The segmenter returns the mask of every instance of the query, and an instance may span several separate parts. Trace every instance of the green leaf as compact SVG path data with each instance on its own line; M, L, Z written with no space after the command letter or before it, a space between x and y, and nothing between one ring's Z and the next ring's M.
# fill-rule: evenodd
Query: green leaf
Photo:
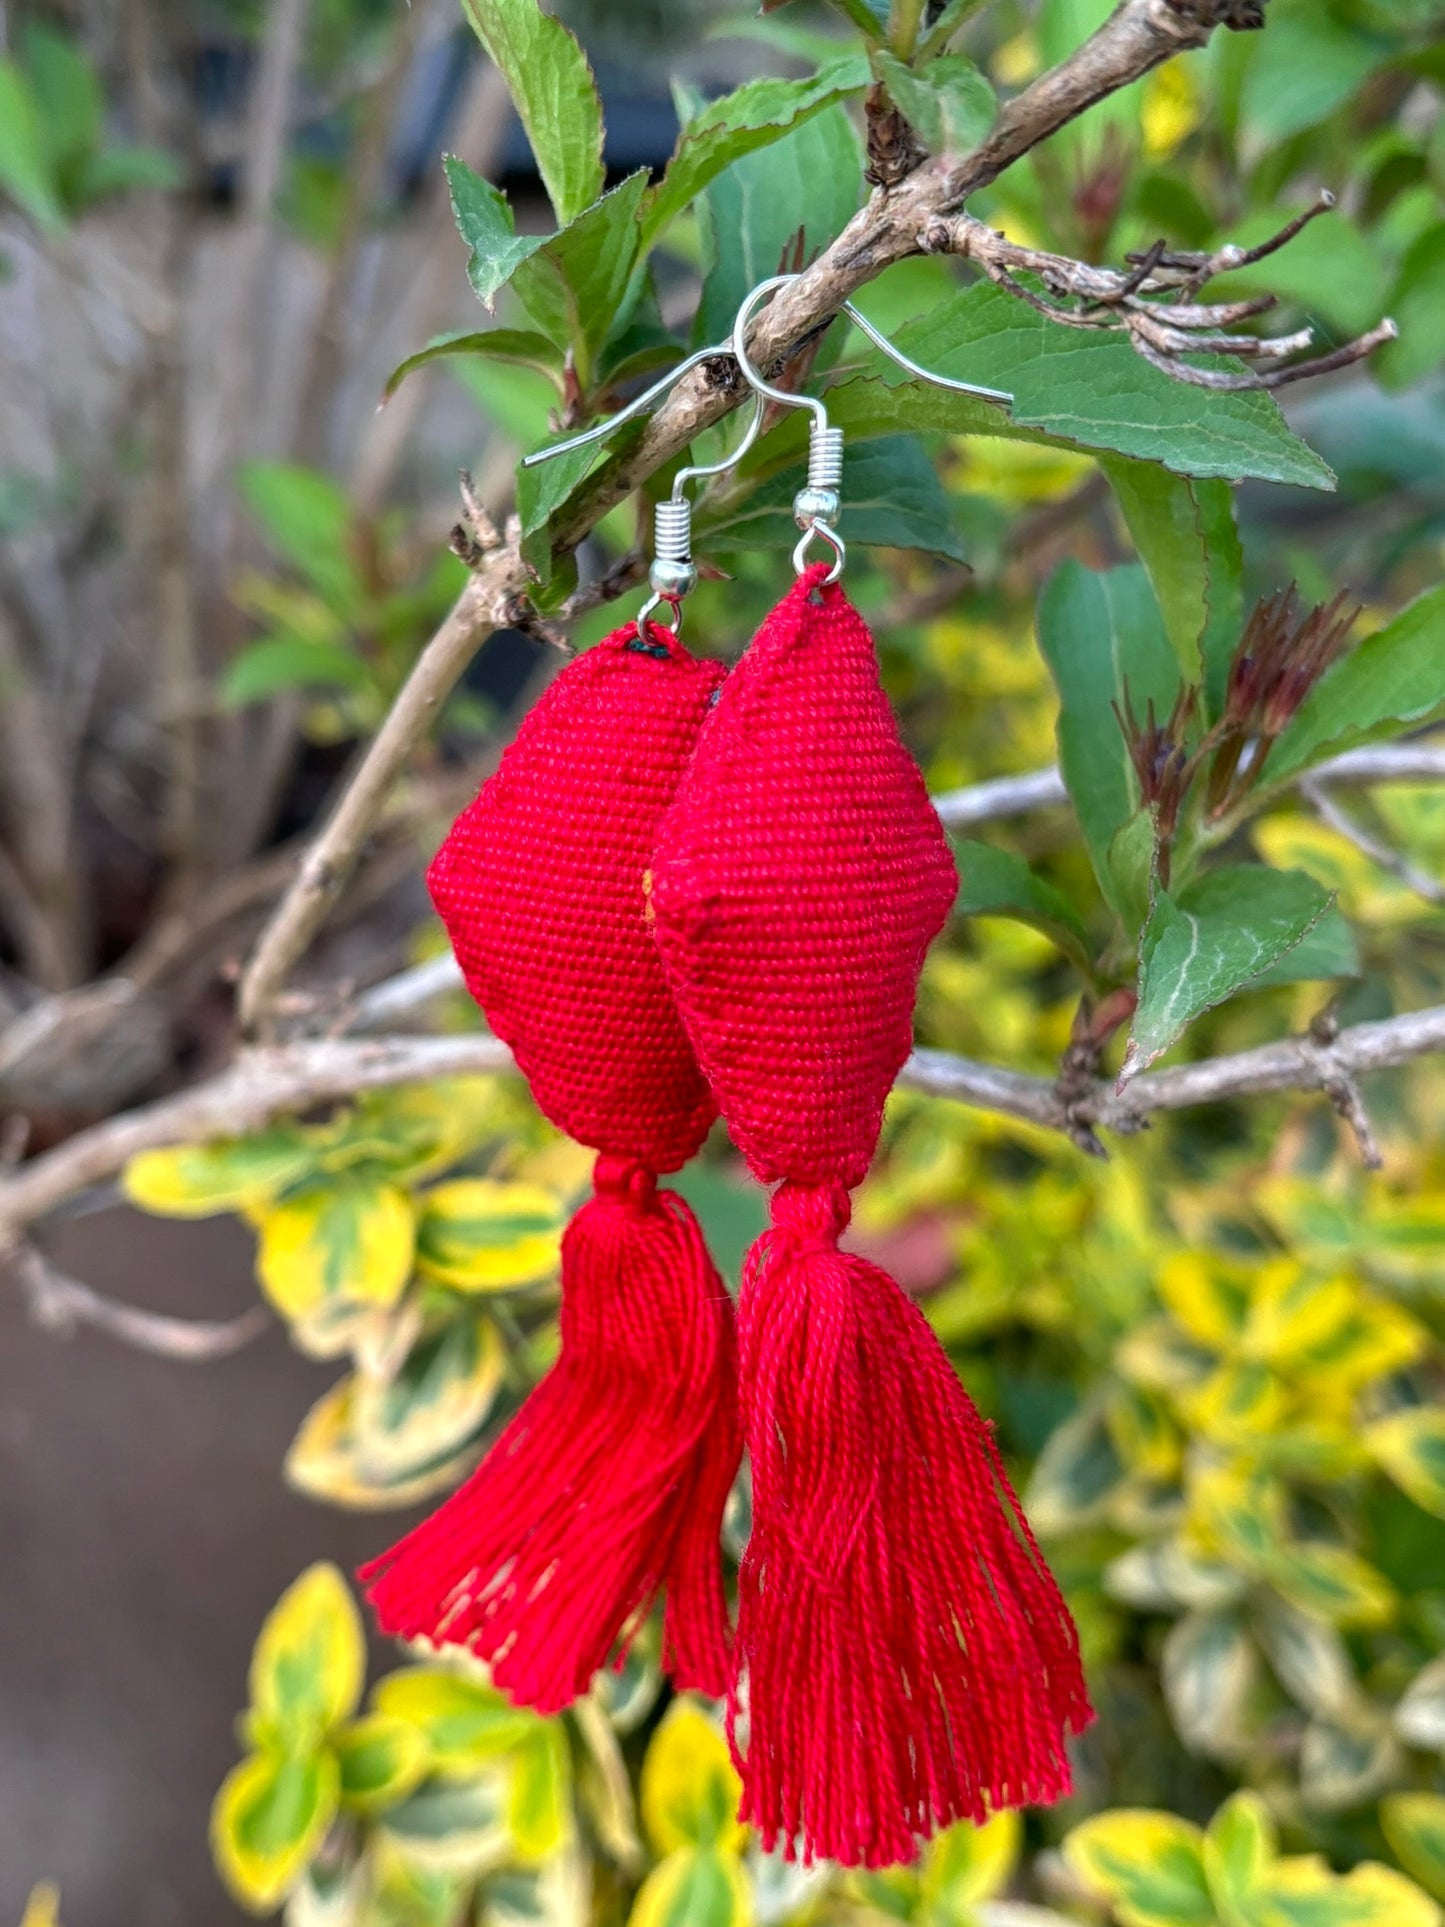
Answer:
M541 247L514 275L514 290L542 332L571 351L583 389L591 388L596 357L622 310L642 243L637 213L647 184L646 171L638 170Z
M1046 934L1086 973L1091 971L1091 948L1085 927L1068 900L1052 884L1035 875L1023 858L985 843L956 837L950 838L960 869L960 891L954 905L954 915L1007 917L1028 924Z
M186 178L185 168L175 157L161 149L135 144L110 146L84 157L73 169L72 191L77 204L84 205L106 196L138 188L171 189L182 185Z
M389 400L403 381L417 369L437 361L457 356L483 356L534 367L554 376L561 370L561 355L549 338L537 332L518 329L498 328L480 332L458 331L434 337L427 345L398 364L389 375L382 396L383 402Z
M1203 1840L1198 1828L1168 1813L1123 1809L1099 1815L1072 1830L1061 1843L1064 1860L1084 1885L1111 1901L1122 1927L1216 1927L1216 1918L1203 1863Z
M1406 388L1423 379L1439 365L1445 340L1445 222L1425 230L1407 251L1388 301L1388 311L1399 327L1399 336L1374 358L1376 376L1391 388Z
M574 36L534 0L462 0L472 27L505 79L519 118L527 133L560 228L567 226L599 197L604 185L602 112L589 64Z
M464 1782L428 1779L401 1805L388 1809L377 1824L386 1843L394 1842L408 1874L421 1877L431 1889L437 1903L435 1913L421 1916L438 1927L454 1927L458 1919L458 1890L447 1891L446 1878L492 1869L505 1863L512 1855L512 1845L505 1817L505 1776L492 1767ZM416 1917L413 1906L405 1906L397 1924L411 1927Z
M997 114L997 101L989 81L973 61L961 55L943 56L917 71L888 53L881 51L874 56L874 68L892 100L933 155L959 155L979 144L989 131Z
M1438 1898L1445 1902L1445 1794L1421 1792L1403 1792L1389 1795L1380 1803L1379 1818L1387 1839L1405 1868Z
M340 1798L345 1805L367 1813L393 1805L408 1795L426 1772L429 1755L428 1743L418 1729L405 1722L380 1714L365 1717L340 1730L332 1739L340 1770Z
M1201 682L1207 665L1225 670L1241 625L1243 557L1234 521L1232 492L1225 481L1177 476L1156 464L1107 454L1100 463L1112 486L1137 551L1153 585L1167 633L1186 681Z
M722 1731L696 1700L685 1696L674 1702L651 1740L643 1766L640 1785L640 1806L645 1829L656 1852L665 1855L687 1847L715 1848L729 1855L738 1851L746 1834L736 1815L741 1789Z
M1336 1876L1320 1854L1280 1858L1265 1872L1253 1897L1248 1927L1440 1927L1440 1911L1426 1894L1398 1872L1377 1862L1361 1861L1345 1874Z
M1163 1649L1161 1679L1165 1700L1178 1735L1189 1751L1223 1761L1236 1757L1248 1736L1247 1711L1259 1674L1257 1648L1235 1614L1194 1612L1180 1619L1170 1630Z
M1148 459L1180 474L1231 479L1253 478L1316 488L1333 487L1330 468L1289 429L1272 398L1262 393L1219 393L1178 382L1148 364L1115 337L1063 328L1002 290L977 284L904 327L896 337L898 346L930 370L1002 389L1015 397L1011 412L914 381L881 355L870 356L868 376L840 385L830 397L830 414L850 432L884 433L896 428L975 432L1029 440L1047 439Z
M65 215L50 163L40 115L28 81L14 59L0 59L0 192L7 194L41 229L53 234L65 227Z
M1332 665L1308 696L1276 743L1265 768L1265 782L1274 787L1325 758L1350 747L1388 737L1445 716L1445 585L1423 593L1385 626Z
M1140 798L1124 738L1111 705L1123 702L1126 686L1138 714L1152 701L1161 715L1171 708L1178 688L1178 671L1145 571L1131 567L1097 575L1072 560L1056 571L1040 597L1037 619L1038 640L1059 694L1058 738L1062 771L1102 890L1115 911L1125 916L1130 892L1122 890L1110 856L1116 835L1138 812Z
M1358 1716L1347 1725L1323 1719L1311 1720L1302 1738L1298 1762L1300 1793L1307 1806L1321 1812L1338 1812L1356 1808L1375 1798L1385 1787L1401 1777L1405 1757L1387 1724L1372 1707L1369 1718Z
M1329 893L1304 872L1275 870L1259 865L1239 865L1211 872L1174 897L1167 890L1158 890L1141 941L1140 996L1119 1081L1130 1079L1168 1049L1194 1019L1241 990L1299 942L1329 906Z
M455 222L462 239L471 250L467 270L473 290L490 312L497 292L509 282L518 268L545 244L547 236L516 236L514 212L503 194L454 155L446 155L443 161ZM397 373L388 386L388 393L399 377Z
M544 588L552 579L554 566L550 525L552 516L569 501L574 492L604 461L622 453L627 446L625 430L605 444L592 444L517 471L516 503L521 529L520 554L537 583Z
M255 1754L233 1769L221 1786L212 1808L210 1834L213 1855L219 1872L238 1902L257 1915L274 1912L298 1881L323 1841L338 1808L340 1774L335 1756L323 1751L306 1757L277 1756L270 1753Z
M1282 1599L1265 1594L1255 1603L1254 1629L1270 1666L1292 1699L1311 1714L1323 1718L1343 1718L1359 1707L1362 1696L1346 1644L1335 1627L1313 1615L1301 1612Z
M479 1768L505 1758L532 1735L541 1722L538 1714L512 1704L499 1690L472 1679L434 1667L418 1666L395 1672L379 1682L372 1695L375 1711L410 1724L425 1736L434 1769L445 1776L469 1779Z
M1363 968L1353 930L1336 904L1331 904L1300 941L1277 961L1253 980L1252 988L1259 989L1294 983L1361 976Z
M270 545L314 587L330 607L349 616L366 600L350 551L353 512L344 491L330 477L303 465L254 460L243 465L238 474L238 491L262 527Z
M884 437L848 451L839 531L849 546L915 550L960 561L965 558L950 497L941 484L934 464L914 436ZM789 468L749 489L744 499L713 513L703 507L695 524L697 539L717 549L793 549L799 536L791 514L792 499L807 477L804 468Z
M506 1817L517 1857L532 1865L548 1859L559 1849L571 1826L571 1766L565 1732L559 1720L537 1721L511 1756Z
M1127 1477L1101 1406L1089 1405L1066 1420L1050 1435L1035 1465L1024 1500L1033 1527L1041 1538L1079 1529L1102 1518Z
M372 673L365 662L345 646L293 635L272 635L247 646L234 657L219 680L218 695L223 706L234 710L289 690L327 688L360 691L372 686Z
M1342 21L1315 0L1297 0L1294 6L1273 11L1268 30L1253 48L1239 103L1246 133L1257 146L1271 144L1307 128L1316 127L1347 100L1389 52L1381 42Z
M1440 1518L1445 1518L1445 1406L1428 1406L1399 1411L1367 1428L1364 1441L1377 1462L1418 1506Z
M1363 1558L1343 1546L1310 1541L1297 1541L1271 1547L1266 1560L1267 1576L1282 1595L1301 1610L1347 1628L1386 1625L1393 1617L1398 1603L1389 1582Z
M650 248L666 227L697 196L733 163L776 142L834 103L865 88L869 77L868 63L861 54L849 54L809 77L793 80L764 76L750 81L705 107L683 125L663 179L649 193L642 215L643 249Z
M842 106L833 106L804 122L766 151L739 159L708 186L698 204L704 247L704 281L697 322L699 343L724 340L730 333L738 309L751 288L778 271L784 254L801 230L805 260L832 241L857 211L863 194L862 159L857 133ZM686 115L687 99L679 98L680 113Z
M58 171L100 145L104 132L104 100L96 70L73 38L30 21L22 36L23 56L35 104L39 133L51 168Z
M249 1674L252 1732L257 1738L279 1738L293 1750L315 1745L334 1727L353 1713L360 1697L365 1671L364 1637L356 1606L337 1567L320 1561L306 1570L285 1592L265 1620L253 1651Z

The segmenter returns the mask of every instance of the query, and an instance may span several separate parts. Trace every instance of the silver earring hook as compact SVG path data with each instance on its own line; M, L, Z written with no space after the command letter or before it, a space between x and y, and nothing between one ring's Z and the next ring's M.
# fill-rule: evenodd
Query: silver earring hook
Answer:
M803 533L792 554L795 573L804 573L808 548L816 535L833 549L834 561L826 580L830 584L840 577L846 557L845 544L835 525L841 510L843 431L830 425L825 404L819 397L790 391L768 382L746 354L746 333L757 306L769 295L799 278L794 274L780 274L759 284L741 305L734 323L731 349L742 373L759 394L784 405L810 410L808 482L794 499L794 516ZM849 301L844 302L841 309L869 340L912 376L924 382L1007 408L1013 404L1011 393L941 375L918 364L900 350Z
M681 600L697 585L698 573L692 554L691 524L692 504L685 491L687 482L723 473L741 461L756 440L762 425L764 402L760 394L756 396L752 421L736 448L715 463L681 467L674 478L670 496L659 500L654 507L654 557L649 572L650 595L636 617L638 639L646 641L646 625L664 603L672 610L672 632L679 635L682 624ZM696 350L623 408L588 430L523 457L522 467L532 467L602 440L648 409L694 367L727 351L726 344Z

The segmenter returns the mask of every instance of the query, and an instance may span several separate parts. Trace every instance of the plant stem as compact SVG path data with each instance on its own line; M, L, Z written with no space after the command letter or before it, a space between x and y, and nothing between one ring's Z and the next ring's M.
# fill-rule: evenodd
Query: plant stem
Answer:
M893 0L889 26L889 39L892 50L899 60L910 61L916 50L924 16L926 0Z

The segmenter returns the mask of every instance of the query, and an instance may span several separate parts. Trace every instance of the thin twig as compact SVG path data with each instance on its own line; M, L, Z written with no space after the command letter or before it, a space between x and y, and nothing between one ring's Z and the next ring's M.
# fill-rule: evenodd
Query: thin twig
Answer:
M1394 876L1410 890L1432 905L1445 905L1445 883L1418 868L1401 853L1371 833L1334 800L1323 771L1301 782L1301 793L1326 825L1345 838L1364 855Z
M193 1321L147 1311L109 1299L56 1267L34 1244L24 1240L6 1254L34 1323L51 1332L70 1336L80 1325L99 1329L128 1346L171 1361L194 1363L210 1362L233 1354L258 1339L274 1322L264 1306L254 1306L228 1321Z

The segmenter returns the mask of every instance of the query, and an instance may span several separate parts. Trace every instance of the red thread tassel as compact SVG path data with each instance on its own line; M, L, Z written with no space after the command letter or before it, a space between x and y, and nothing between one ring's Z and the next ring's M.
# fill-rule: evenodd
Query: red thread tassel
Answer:
M774 1225L748 1255L739 1307L740 1377L753 1480L753 1530L740 1573L738 1652L746 1670L745 1703L729 1702L729 1731L745 1786L741 1817L757 1827L764 1850L873 1868L913 1859L922 1838L962 1817L978 1822L1004 1806L1052 1802L1071 1788L1063 1729L1079 1731L1091 1717L1073 1624L1007 1480L992 1437L919 1309L879 1267L836 1248L851 1211L842 1185L783 1183L773 1198Z
M732 1394L736 1368L732 1307L688 1205L637 1162L602 1155L596 1166L596 1194L575 1217L562 1242L561 1354L475 1473L437 1512L361 1572L385 1634L464 1645L492 1664L494 1681L520 1703L554 1713L582 1694L621 1641L624 1649L665 1584L664 1655L678 1685L720 1697L730 1678L729 1631L717 1549L722 1511L741 1452Z

